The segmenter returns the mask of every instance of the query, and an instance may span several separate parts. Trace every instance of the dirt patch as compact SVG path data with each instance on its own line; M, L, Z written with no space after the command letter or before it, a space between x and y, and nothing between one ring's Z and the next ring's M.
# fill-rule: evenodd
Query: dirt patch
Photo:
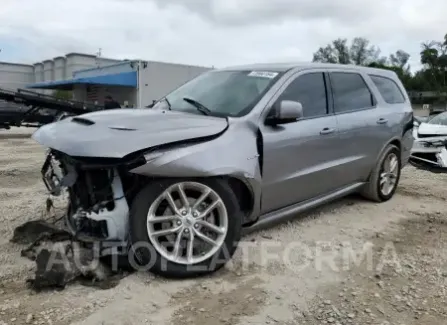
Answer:
M91 305L86 309L68 305L66 299L53 299L54 293L50 292L44 292L37 294L29 291L25 283L21 284L14 282L0 283L0 324L15 324L51 324L66 325L71 324L74 320L78 319L80 315L86 315L97 310L101 303Z
M171 303L175 305L182 305L182 307L175 312L171 322L173 324L198 325L215 324L238 324L242 316L251 316L257 314L266 301L268 292L260 286L264 282L259 278L250 278L244 280L236 285L221 279L215 279L212 285L204 283L195 287L182 291L174 296Z
M40 171L35 169L36 168L24 169L13 168L11 169L0 169L0 188L23 188L35 185L37 183L41 182L40 175Z
M403 170L398 194L390 201L378 204L351 197L304 214L292 221L277 227L250 235L244 239L230 264L211 277L184 281L169 281L147 273L137 272L121 280L117 286L108 290L86 287L76 283L61 291L35 293L27 288L25 282L34 273L34 263L20 256L23 245L9 243L15 227L25 222L43 217L47 195L39 177L45 151L31 140L27 139L28 134L22 138L0 140L1 170L8 172L0 177L0 323L17 324L40 324L107 325L144 324L164 325L181 324L221 324L225 321L235 324L324 324L421 325L446 324L446 284L443 275L446 270L445 216L447 175L435 175L408 167ZM347 269L343 268L343 253L350 252L361 253L365 243L373 244L374 267L390 241L393 245L401 265L400 269L392 265L385 265L380 273L370 270L365 263L356 264L352 262ZM329 259L319 265L321 254L331 256L335 253L337 270L328 267ZM66 209L63 200L55 204L61 213ZM303 253L302 246L310 250L310 257Z
M320 293L319 297L315 299L306 315L308 324L321 324L322 322L332 324L352 323L359 324L398 324L412 324L417 325L422 324L439 325L447 323L447 270L446 257L447 243L442 239L447 237L447 222L446 215L416 211L412 215L418 216L399 223L399 231L384 235L380 234L371 240L374 245L374 255L377 259L377 264L370 268L362 265L351 270L346 274L341 286L333 286ZM387 263L381 264L386 259Z
M6 133L9 131L2 131L0 134L0 139L28 139L30 138L30 134L13 134L15 133L10 134Z
M438 200L445 201L447 201L447 197L442 193L438 192L434 192L431 188L419 186L408 186L406 187L400 187L397 192L399 194L415 198L434 198Z

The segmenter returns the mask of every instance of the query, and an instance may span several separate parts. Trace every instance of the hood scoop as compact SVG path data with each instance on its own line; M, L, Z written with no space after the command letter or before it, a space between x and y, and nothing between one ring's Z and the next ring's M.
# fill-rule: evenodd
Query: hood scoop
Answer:
M110 127L110 129L125 131L134 131L138 130L134 128L121 127L118 126L114 127Z
M89 125L87 126L92 125L96 123L88 119L79 117L74 117L73 119L72 117L72 122L73 122L84 125Z

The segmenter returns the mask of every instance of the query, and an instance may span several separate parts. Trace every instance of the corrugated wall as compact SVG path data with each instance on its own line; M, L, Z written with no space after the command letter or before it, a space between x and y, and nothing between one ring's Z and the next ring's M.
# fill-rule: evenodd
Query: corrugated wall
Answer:
M157 100L164 96L179 86L192 79L202 73L210 70L212 68L177 64L158 62L148 61L146 68L140 64L139 85L140 97L141 103L138 105L142 107L149 105L153 100Z
M12 90L16 90L18 88L25 88L29 84L34 82L34 67L31 65L25 65L10 63L4 63L0 62L0 88L4 88Z

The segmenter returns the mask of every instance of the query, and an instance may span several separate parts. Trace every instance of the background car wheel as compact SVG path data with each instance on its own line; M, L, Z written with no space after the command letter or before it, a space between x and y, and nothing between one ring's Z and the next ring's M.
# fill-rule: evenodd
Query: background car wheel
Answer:
M241 236L242 213L237 200L226 179L167 179L154 181L139 192L132 204L130 215L130 235L131 247L130 251L140 266L162 276L181 278L197 276L214 272L223 266L233 255Z
M393 145L388 145L382 154L376 166L372 172L369 181L365 186L361 194L366 198L378 202L383 202L389 200L394 194L397 188L399 182L401 170L401 154L399 149Z

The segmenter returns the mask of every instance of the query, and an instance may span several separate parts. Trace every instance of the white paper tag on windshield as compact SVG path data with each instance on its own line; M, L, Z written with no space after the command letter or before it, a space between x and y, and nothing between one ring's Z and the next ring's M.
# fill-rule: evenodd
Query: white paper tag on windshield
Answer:
M271 79L275 78L278 74L277 72L263 71L253 71L249 73L248 76L253 77L258 77Z

